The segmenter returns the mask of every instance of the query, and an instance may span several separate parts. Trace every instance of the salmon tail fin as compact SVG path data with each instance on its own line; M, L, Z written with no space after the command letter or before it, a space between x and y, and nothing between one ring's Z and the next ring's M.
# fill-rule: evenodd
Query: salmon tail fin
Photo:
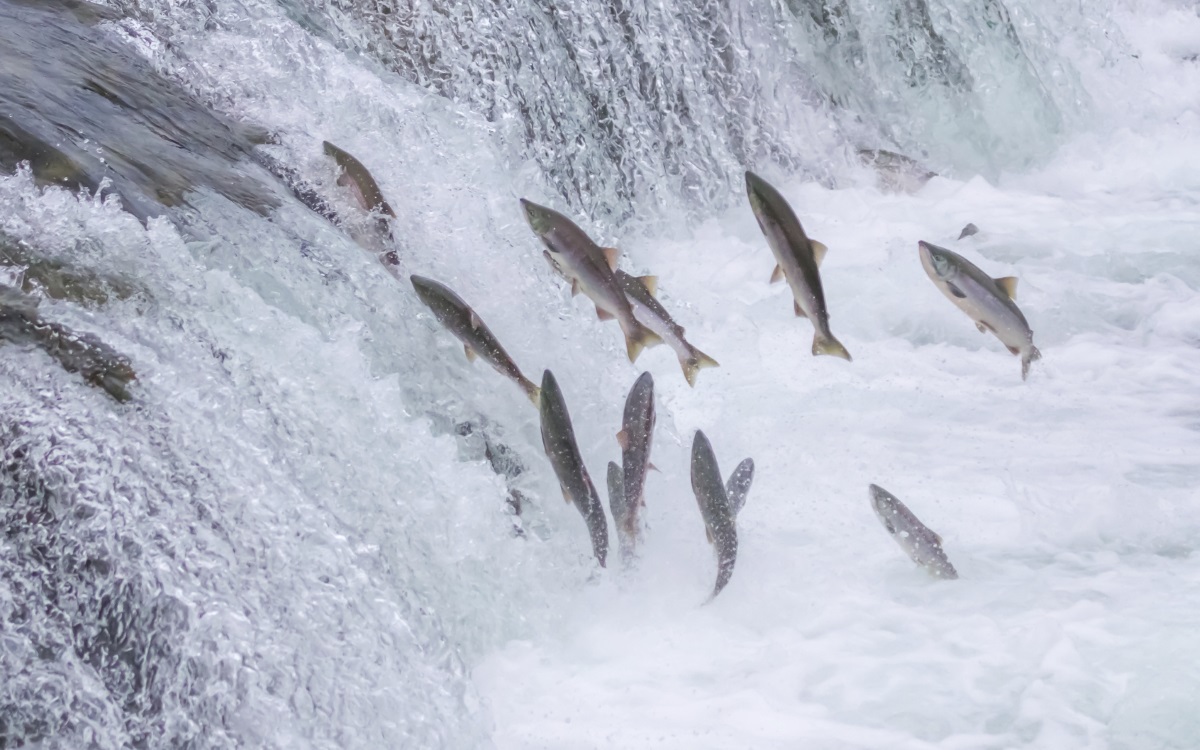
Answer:
M730 581L733 573L737 554L737 548L736 537L733 537L732 546L724 549L720 548L718 564L718 571L713 591L706 603L710 602L717 597Z
M1026 380L1033 361L1041 359L1041 353L1035 346L1031 346L1029 350L1022 359L1022 379Z
M637 358L644 348L656 345L662 343L662 339L647 328L643 326L638 326L637 330L626 336L627 352L630 362L635 362Z
M687 358L681 358L680 362L685 378L690 386L693 388L700 369L711 367L720 367L719 363L707 355L691 346Z
M713 601L718 596L728 583L732 574L732 570L727 570L723 569L718 571L718 577L713 590L706 603Z
M814 335L812 351L812 355L829 355L839 357L849 361L853 361L851 355L841 343L831 335L826 336L819 332Z
M593 495L594 503L591 511L585 515L585 520L588 527L592 543L594 555L602 568L606 567L606 561L609 542L608 535L607 520L602 508L597 499Z

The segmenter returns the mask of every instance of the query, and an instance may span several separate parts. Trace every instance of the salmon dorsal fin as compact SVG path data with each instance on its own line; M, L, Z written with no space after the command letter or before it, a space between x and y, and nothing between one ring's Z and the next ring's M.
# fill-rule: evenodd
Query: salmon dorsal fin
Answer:
M638 277L638 279L646 289L651 296L656 296L657 290L657 277L652 275Z
M770 282L769 283L773 284L783 280L785 275L781 266L777 264L774 268L770 278Z
M1015 301L1016 297L1017 284L1018 280L1016 277L1005 277L993 279L997 285L1009 298Z
M604 247L606 248L601 248L603 255L610 269L614 271L616 270L618 266L619 250L611 247Z
M828 250L827 246L818 241L810 239L810 245L816 265L820 266Z

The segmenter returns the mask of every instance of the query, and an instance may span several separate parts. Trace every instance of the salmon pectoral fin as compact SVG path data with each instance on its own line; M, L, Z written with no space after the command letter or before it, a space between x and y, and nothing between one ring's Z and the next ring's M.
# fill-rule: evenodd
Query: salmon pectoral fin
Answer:
M571 297L577 296L580 290L580 286L577 279L571 279Z
M615 319L615 316L610 313L597 305L596 309L597 317L602 321L607 321Z
M807 318L808 317L800 305L798 301L794 300L794 311L796 316L801 317Z
M629 446L629 438L628 434L625 430L621 430L616 434L617 441L622 450L627 450Z
M954 297L961 299L965 299L967 295L960 289L952 283L947 283L947 288Z
M784 274L783 270L780 265L777 264L774 268L771 275L769 283L774 284L784 279Z
M468 345L464 345L464 350L468 361L473 363L476 359L477 355L473 349Z

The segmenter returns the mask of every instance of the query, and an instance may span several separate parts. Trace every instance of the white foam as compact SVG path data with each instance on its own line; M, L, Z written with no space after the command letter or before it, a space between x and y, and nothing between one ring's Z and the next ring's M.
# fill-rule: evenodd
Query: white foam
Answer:
M1174 55L1195 37L1196 18L1181 10L1159 10L1174 30L1157 32L1150 21L1124 18L1154 85L1065 146L1045 168L999 181L935 179L914 197L792 183L783 190L810 234L831 248L822 268L833 330L854 356L853 364L809 355L812 325L793 316L786 285L766 286L774 261L745 203L705 223L690 236L625 243L636 269L658 274L661 293L695 344L722 363L690 391L656 349L645 355L674 428L659 433L647 495L650 532L641 571L623 587L588 590L563 601L568 613L552 638L511 643L476 668L475 679L492 705L499 747L836 748L1189 747L1196 734L1198 579L1200 412L1196 407L1200 210L1194 101L1196 65ZM1018 299L1044 355L1023 384L1018 361L946 301L923 274L915 250L919 238L957 250L995 276L1019 276ZM686 476L690 435L698 427L709 436L726 473L744 456L754 456L757 476L739 523L740 554L732 582L713 604L700 606L716 573ZM962 579L941 583L920 572L885 535L868 508L867 485L873 481L895 493L941 535ZM955 241L967 221L979 225L980 235Z

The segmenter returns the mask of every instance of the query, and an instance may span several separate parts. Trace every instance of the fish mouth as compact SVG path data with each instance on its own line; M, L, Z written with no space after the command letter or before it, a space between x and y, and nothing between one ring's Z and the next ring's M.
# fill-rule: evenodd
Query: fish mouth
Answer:
M937 255L939 248L925 241L919 241L918 245L919 257L924 268L932 275L940 279L947 278L949 269L948 264L945 259ZM940 263L936 262L939 260L943 261Z
M651 389L651 393L652 395L653 384L653 377L649 371L645 371L639 376L630 392L643 392L647 389Z
M887 506L890 495L887 491L874 484L869 484L869 490L870 498L873 506L877 512L883 512Z
M693 437L691 457L692 469L693 473L697 464L708 461L710 456L713 456L713 451L710 442L702 430L697 430Z
M542 424L543 446L545 447L545 426L548 416L553 414L561 401L561 397L556 379L550 369L545 369L543 375L540 386L540 392L541 396L538 405L539 415Z
M539 235L543 235L552 229L552 220L545 208L524 198L520 198L520 203L528 223L535 233Z
M761 193L763 186L767 185L763 179L748 169L745 173L746 190L748 195L752 201L757 200L762 200Z
M410 276L410 281L418 295L423 301L427 301L436 290L437 284L430 279L415 274Z

